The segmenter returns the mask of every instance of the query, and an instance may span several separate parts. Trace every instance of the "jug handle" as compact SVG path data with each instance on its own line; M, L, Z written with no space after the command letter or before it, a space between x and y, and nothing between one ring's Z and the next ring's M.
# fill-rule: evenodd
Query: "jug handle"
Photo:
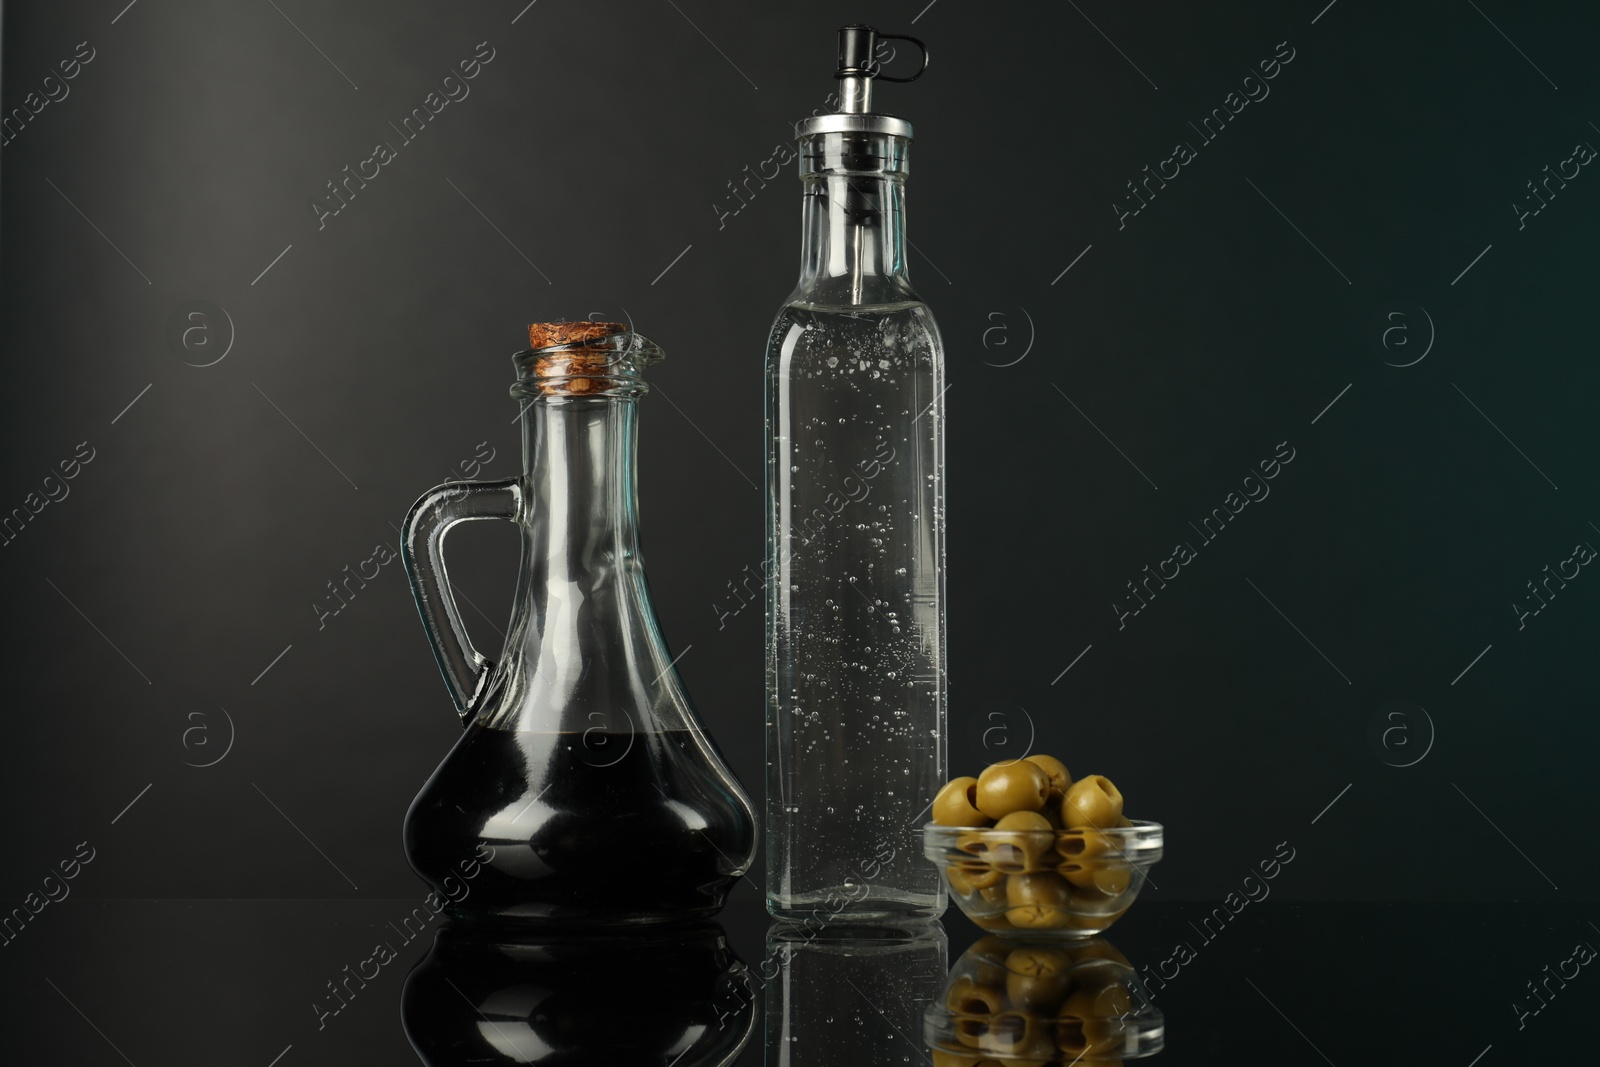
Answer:
M402 559L429 642L464 726L469 725L479 709L495 664L474 649L451 591L443 554L444 535L459 522L487 519L518 520L522 508L523 494L518 479L445 483L424 494L408 513L402 528Z

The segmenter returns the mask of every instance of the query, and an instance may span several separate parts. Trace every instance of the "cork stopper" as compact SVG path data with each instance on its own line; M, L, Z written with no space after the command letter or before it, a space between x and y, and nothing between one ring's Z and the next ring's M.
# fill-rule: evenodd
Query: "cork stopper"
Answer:
M593 341L612 334L626 332L628 328L625 324L610 322L577 321L567 322L533 323L528 325L530 348L536 350L552 346L578 344Z
M533 364L531 377L533 386L544 396L583 396L606 392L616 385L619 352L614 344L604 343L604 339L630 332L625 324L609 322L578 321L529 324L528 329Z

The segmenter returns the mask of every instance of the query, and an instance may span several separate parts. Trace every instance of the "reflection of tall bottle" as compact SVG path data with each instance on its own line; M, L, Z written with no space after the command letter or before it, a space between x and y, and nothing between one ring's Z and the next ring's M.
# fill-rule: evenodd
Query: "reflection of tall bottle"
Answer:
M507 1064L605 1065L670 1062L677 1067L722 1067L734 1061L755 1028L748 970L728 948L722 929L714 923L669 930L629 930L624 934L551 940L519 927L450 924L440 928L430 953L408 976L402 995L401 1018L414 1049L428 1067Z
M823 910L831 921L877 921L937 916L946 903L938 872L922 858L913 834L944 777L946 696L944 595L943 354L938 328L906 275L903 189L912 127L903 119L868 112L872 82L882 76L873 58L878 35L870 27L850 26L840 32L841 113L807 119L798 126L803 194L803 249L800 282L774 322L767 349L768 642L767 777L768 907L776 917L799 920Z
M812 926L778 924L769 931L762 977L777 976L765 988L765 1062L771 1067L903 1067L924 1062L921 1037L923 1012L936 1000L945 977L948 944L942 925L916 922L899 927L829 927L817 932Z

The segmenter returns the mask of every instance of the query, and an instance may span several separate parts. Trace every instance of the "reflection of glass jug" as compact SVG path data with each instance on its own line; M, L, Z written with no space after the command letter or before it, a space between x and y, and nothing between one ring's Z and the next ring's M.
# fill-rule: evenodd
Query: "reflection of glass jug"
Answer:
M428 1067L484 1067L496 1064L604 1065L653 1064L680 1067L721 1067L732 1062L753 1033L756 1011L748 992L748 970L729 948L719 925L707 923L685 928L607 938L546 941L485 924L447 925L438 932L432 950L409 974L402 995L401 1016L412 1047Z
M703 729L682 687L650 604L638 545L634 463L636 400L647 391L640 370L662 357L658 347L621 324L582 322L530 326L531 350L515 356L519 380L512 393L523 405L524 472L518 479L443 484L420 499L404 523L403 556L428 637L467 731L413 801L403 828L408 859L419 875L453 900L458 912L542 921L647 922L707 916L719 909L732 882L747 870L755 852L754 808ZM441 551L444 534L458 522L494 518L515 522L522 531L521 572L502 663L493 664L473 649L453 599Z

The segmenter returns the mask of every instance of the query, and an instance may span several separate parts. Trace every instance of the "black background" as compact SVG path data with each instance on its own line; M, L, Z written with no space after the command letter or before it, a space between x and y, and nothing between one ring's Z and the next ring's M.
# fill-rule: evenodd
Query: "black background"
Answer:
M654 607L702 715L752 794L762 787L762 612L729 592L761 564L761 345L798 265L797 184L788 168L739 206L730 194L831 92L835 27L854 20L925 37L935 58L921 82L879 87L878 106L915 122L909 208L912 275L946 335L952 774L1029 746L1118 781L1132 814L1165 822L1170 843L1152 900L1220 898L1285 840L1298 851L1274 892L1287 901L1594 901L1595 596L1586 569L1518 629L1527 584L1600 537L1595 454L1592 251L1600 200L1586 169L1518 227L1526 184L1599 138L1593 5L1303 3L978 5L964 3L428 2L111 1L4 5L4 104L8 115L87 39L95 56L0 154L6 514L87 441L95 458L0 551L6 680L4 898L18 903L84 840L97 858L23 934L37 950L91 942L88 899L419 900L398 843L404 807L459 732L396 561L318 628L328 584L373 555L421 492L492 449L484 478L519 469L510 359L529 320L625 316L668 351L641 416L640 505ZM322 227L310 205L485 40L495 57L415 141ZM452 568L480 646L497 647L515 567L513 531L482 523L452 538ZM1212 544L1191 530L1283 442L1296 457ZM1211 144L1192 129L1264 60L1292 47L1294 58ZM1114 605L1181 540L1199 556L1122 629ZM1198 156L1120 229L1114 205L1182 139ZM185 314L213 303L202 348L178 341Z

